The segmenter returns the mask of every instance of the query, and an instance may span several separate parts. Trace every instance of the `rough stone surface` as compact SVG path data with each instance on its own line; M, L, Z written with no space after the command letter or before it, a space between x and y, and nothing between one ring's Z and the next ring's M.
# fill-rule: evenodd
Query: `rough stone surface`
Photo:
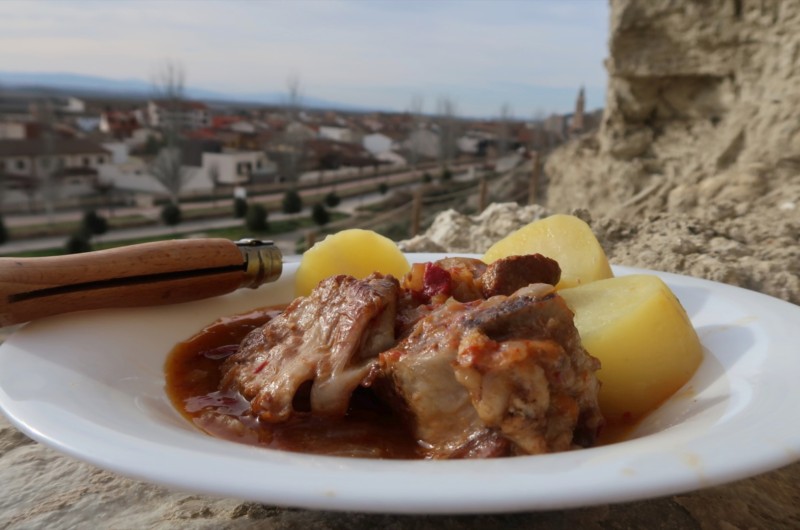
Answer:
M405 252L484 252L489 246L509 233L524 225L539 219L547 215L547 210L539 205L521 207L514 203L492 203L479 216L467 216L450 209L439 214L425 234L399 243L400 248Z
M704 218L695 218L674 214L661 214L636 223L604 218L591 224L612 263L690 275L758 291L800 305L800 246L798 242L798 224L791 221L765 218L766 212L763 216L728 217L717 208L712 208Z
M709 206L724 201L747 205L756 212L780 209L788 219L798 220L800 209L793 207L800 199L800 0L712 0L701 2L681 0L614 0L612 6L608 88L605 112L599 132L572 142L550 155L545 170L551 181L548 206L555 212L567 212L574 208L588 208L594 215L632 219L663 212L702 215Z

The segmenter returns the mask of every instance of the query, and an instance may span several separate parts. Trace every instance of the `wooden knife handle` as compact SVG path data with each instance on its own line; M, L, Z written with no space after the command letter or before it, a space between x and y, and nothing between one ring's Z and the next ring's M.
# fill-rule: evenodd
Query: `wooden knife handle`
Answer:
M229 293L241 286L247 269L242 252L235 242L225 239L191 239L156 242L74 255L40 258L0 258L0 327L53 315L81 310L162 305L197 300Z

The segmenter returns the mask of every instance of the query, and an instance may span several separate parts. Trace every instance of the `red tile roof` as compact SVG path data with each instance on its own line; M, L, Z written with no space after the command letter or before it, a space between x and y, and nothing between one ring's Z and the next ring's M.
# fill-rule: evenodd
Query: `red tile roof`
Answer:
M214 116L212 119L212 128L223 128L233 123L235 123L242 120L239 116Z

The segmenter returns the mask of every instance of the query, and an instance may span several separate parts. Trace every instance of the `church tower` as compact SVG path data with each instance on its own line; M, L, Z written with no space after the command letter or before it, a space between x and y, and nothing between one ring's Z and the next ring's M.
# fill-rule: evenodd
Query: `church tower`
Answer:
M581 87L579 93L576 103L576 107L570 123L570 132L575 133L579 133L583 131L585 126L584 119L585 96L583 87Z

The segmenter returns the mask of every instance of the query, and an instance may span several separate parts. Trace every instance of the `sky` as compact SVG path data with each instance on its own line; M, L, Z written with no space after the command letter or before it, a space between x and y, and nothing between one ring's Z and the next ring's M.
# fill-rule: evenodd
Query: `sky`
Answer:
M264 93L285 91L288 77L298 76L304 95L361 107L401 111L409 108L412 96L423 96L425 113L433 113L439 98L450 97L462 116L496 116L504 102L509 104L516 119L573 110L578 89L585 85L589 110L604 105L609 8L605 0L274 0L228 1L202 0L26 1L0 0L0 71L83 74L118 79L150 79L154 70L167 59L183 62L189 87L236 93Z

